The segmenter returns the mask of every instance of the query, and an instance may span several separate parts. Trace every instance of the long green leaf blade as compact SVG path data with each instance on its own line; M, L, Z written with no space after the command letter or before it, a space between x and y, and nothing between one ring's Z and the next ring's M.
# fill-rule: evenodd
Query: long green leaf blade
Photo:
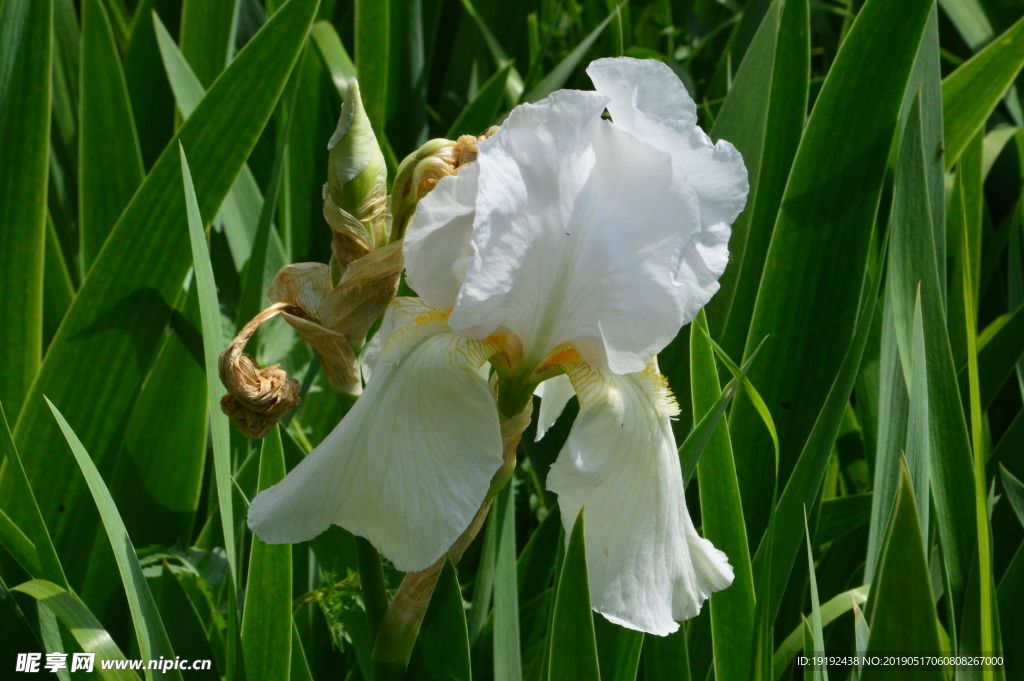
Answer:
M600 676L590 597L589 576L587 565L584 532L584 509L581 509L573 527L559 578L550 638L549 679L563 681L599 681Z
M734 571L734 582L728 589L712 594L710 604L716 680L748 680L754 622L755 600L751 565L738 483L727 421L719 422L697 465L704 536L727 555ZM693 395L694 422L698 422L713 407L715 396L720 392L713 347L703 333L690 333L691 390ZM703 309L694 321L694 325L706 331L707 322Z
M14 587L11 589L29 595L53 612L71 633L83 651L94 654L97 660L124 660L124 656L110 635L87 607L73 595L55 584L44 580L33 580ZM94 663L94 670L103 681L138 681L138 676L129 669L105 669L98 663Z
M1024 17L951 74L943 81L942 90L946 168L951 168L972 138L982 126L1001 99L1024 64Z
M509 481L498 497L500 528L495 565L494 586L494 681L522 681L522 664L520 647L516 560L515 503L515 479Z
M82 8L82 67L79 150L79 225L84 269L88 270L122 212L143 180L145 172L123 72L112 29L101 0L84 0Z
M52 343L30 398L15 427L15 440L21 450L30 445L37 452L55 451L60 445L61 433L47 416L42 394L64 405L72 422L81 423L81 436L103 470L111 469L123 432L123 424L140 383L153 360L154 341L166 326L190 265L188 233L181 183L180 151L171 146L157 162L116 225ZM192 153L199 206L206 219L212 218L268 120L312 22L317 0L290 0L243 49L180 130L177 137ZM39 456L25 460L26 470L39 499L43 500L43 516L67 565L80 573L91 545L96 519L88 514L62 514L58 507L63 503L74 509L89 500L74 469ZM0 496L6 497L10 486L5 474L0 483Z
M142 657L148 661L162 657L169 659L175 657L152 594L144 576L133 545L121 518L104 482L90 456L73 430L55 406L47 399L47 403L64 434L92 494L114 553L131 612L134 629ZM171 670L163 676L181 680L181 674L176 670ZM147 669L147 679L153 679L152 671Z
M0 386L0 399L13 414L18 414L40 367L42 352L42 334L43 278L51 91L52 34L51 28L52 2L48 0L11 0L0 5L0 147L3 151L5 170L0 175L0 275L0 362L5 368L4 379Z
M290 544L268 545L254 535L250 555L245 604L241 627L241 636L247 676L254 679L288 679L291 663L292 621L291 617L292 567L292 548ZM261 491L279 482L285 475L285 463L279 428L276 424L262 441L258 487Z
M447 681L469 681L471 677L469 638L462 598L454 566L447 558L430 600L405 678L411 681L426 681L443 678Z
M750 381L758 386L776 422L781 449L779 485L787 481L839 369L851 338L867 260L886 163L902 100L931 6L929 0L908 0L894 4L885 0L867 0L840 49L817 98L795 158L773 234L746 343L748 354L755 341L771 333L772 339L765 351L770 354L751 371ZM745 394L736 399L730 424L749 533L754 542L763 534L772 488L771 462L759 454L768 443L756 422L761 418Z

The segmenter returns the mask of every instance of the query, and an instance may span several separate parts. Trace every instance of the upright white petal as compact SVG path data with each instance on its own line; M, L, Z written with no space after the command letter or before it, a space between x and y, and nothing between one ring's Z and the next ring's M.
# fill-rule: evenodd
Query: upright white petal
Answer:
M562 518L568 534L580 509L585 506L585 537L593 608L614 623L653 634L666 635L678 630L678 621L696 616L709 595L730 585L734 575L725 555L697 534L685 505L683 482L669 416L679 412L663 378L653 365L643 372L622 376L572 363L566 367L582 405L565 446L548 474L548 488L558 494Z
M744 207L749 189L747 172L740 154L731 143L720 139L716 144L697 126L696 107L680 80L667 65L655 60L640 60L625 57L595 60L587 70L597 90L611 98L608 108L615 125L652 145L669 153L676 171L694 188L699 201L700 229L686 253L678 279L690 291L685 322L689 322L718 289L718 281L728 261L728 243L731 225Z
M369 540L402 571L422 570L439 558L468 526L487 494L492 476L502 464L502 443L493 392L476 371L496 349L490 342L465 340L448 332L444 312L427 308L413 314L408 304L391 313L394 330L377 361L373 377L361 398L333 432L281 482L258 495L249 507L248 524L267 543L295 543L311 539L335 523Z
M438 309L448 308L454 305L468 265L473 253L470 241L474 223L479 164L473 163L461 168L457 175L443 177L431 192L418 203L413 220L406 233L403 246L408 284L428 303Z
M670 156L600 118L610 99L596 92L558 91L541 102L517 107L499 132L480 145L478 188L472 246L475 252L449 322L455 331L472 338L484 338L504 326L523 340L526 361L539 361L558 344L570 342L586 361L619 373L638 371L675 336L684 319L686 294L675 280L684 253L700 226L696 195L682 179L675 177Z
M541 399L535 441L539 442L562 413L569 400L575 395L575 391L569 378L562 373L539 384L533 393Z

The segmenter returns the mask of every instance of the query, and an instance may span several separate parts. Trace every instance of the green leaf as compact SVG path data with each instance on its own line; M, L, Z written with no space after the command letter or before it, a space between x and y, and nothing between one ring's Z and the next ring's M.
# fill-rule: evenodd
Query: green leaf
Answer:
M82 69L79 150L79 223L81 234L81 256L87 272L114 225L143 180L145 174L126 84L111 26L101 0L84 0L82 7Z
M1024 585L1024 544L1021 544L1003 575L997 591L998 612L1002 638L1006 650L1014 649L1014 641L1024 640ZM1007 674L1007 678L1020 679L1020 667L1013 671L1017 677Z
M559 509L556 505L550 509L539 526L535 529L517 561L518 590L520 605L532 600L547 589L553 573L558 552L561 521Z
M770 244L746 343L746 354L753 349L755 340L772 334L766 357L751 371L750 382L758 386L776 423L780 445L779 484L786 483L844 360L844 354L851 341L888 154L904 94L932 3L927 0L908 0L894 4L885 0L867 0L842 45L819 93L796 154ZM734 403L730 427L751 541L759 541L767 518L771 492L772 461L760 454L768 444L757 422L762 419L745 393ZM802 503L795 506L797 520ZM780 520L779 532L788 525Z
M455 570L450 560L446 558L445 563L432 594L405 678L411 681L429 681L435 679L443 679L447 681L469 681L471 677L470 666L470 652L468 632L461 593Z
M100 660L125 660L124 656L110 635L86 606L73 595L55 584L44 580L34 580L15 586L12 590L27 594L52 611L70 632L84 652L96 654L94 669L104 681L138 681L138 676L131 670L104 669L99 663Z
M360 87L363 104L377 139L384 139L384 127L387 108L390 26L389 8L390 0L355 0L354 6L355 24L355 64L359 71Z
M915 394L915 381L910 375L915 359L912 347L915 301L920 290L923 353L926 363L927 434L930 459L927 468L931 485L925 485L919 477L920 468L914 463L914 480L924 497L930 487L936 512L935 518L950 584L954 610L958 610L976 539L974 518L965 510L972 508L974 500L970 450L949 340L935 254L928 196L920 105L917 100L909 116L897 164L891 220L891 247L888 260L887 299L891 299L895 336L912 401L921 398ZM879 515L872 523L875 538L885 525L897 483L898 473L895 452L884 462L877 460L875 474L875 508ZM876 555L871 548L880 545L869 540L868 564L873 564ZM915 408L911 402L907 428L914 428ZM908 455L914 437L908 432Z
M182 53L188 61L203 87L209 87L224 68L234 54L236 0L183 0L181 13L180 42Z
M507 62L481 86L476 96L462 111L447 132L446 137L453 140L464 134L479 135L486 131L490 125L496 122L496 118L512 68L511 62Z
M761 539L754 557L755 592L758 596L758 611L765 600L760 594L766 593L764 588L757 588L764 580L770 580L771 585L762 626L775 621L801 543L800 522L804 507L815 503L820 492L821 483L833 451L833 446L845 414L871 329L873 314L881 279L880 274L865 285L859 312L856 317L853 341L847 349L841 366L790 477L770 517L776 522L771 540L767 535ZM763 629L762 635L770 635L769 630ZM761 652L769 656L770 650ZM765 662L765 674L769 665Z
M472 604L468 627L471 642L476 642L490 613L495 573L497 548L499 535L501 531L500 514L496 506L486 520L483 536L483 541L480 558L474 581Z
M820 507L814 540L817 545L826 544L867 524L871 516L872 498L872 492L864 493L823 500Z
M867 600L870 588L867 584L838 594L825 603L820 605L821 626L828 626L840 616L859 605L863 605ZM803 628L802 624L796 627L783 641L774 653L772 661L773 678L777 680L781 678L786 670L800 651L804 649Z
M600 675L590 597L589 575L587 567L584 527L584 509L580 510L572 531L559 577L550 638L549 677L552 681L599 681Z
M927 361L921 305L921 294L919 286L915 300L910 355L909 408L907 428L907 437L905 454L918 503L918 514L923 536L927 536L930 518L930 483L929 476L932 452L929 422L929 388Z
M50 122L52 53L51 25L52 5L51 0L11 0L0 5L0 145L7 170L0 174L0 254L0 318L4 319L0 332L0 362L5 368L3 381L0 385L0 399L14 415L18 414L40 367L42 353L43 277Z
M697 465L703 524L703 536L727 555L734 571L734 582L729 588L713 594L710 599L712 638L714 649L716 680L721 681L749 679L755 604L752 572L742 506L727 421L722 420L718 424ZM706 334L690 333L690 371L694 421L699 422L712 408L720 389L713 349ZM692 323L706 332L707 322L703 309Z
M318 21L313 25L312 36L325 65L339 94L343 98L348 86L348 81L356 76L357 71L342 43L333 25L326 21Z
M1010 315L1002 325L979 350L977 354L981 406L985 410L991 407L1000 391L1013 373L1018 363L1024 355L1024 306L1021 306ZM962 398L967 397L969 388L968 372L966 363L959 370L958 376Z
M230 191L220 207L218 217L222 222L236 271L241 271L245 263L250 260L257 236L259 221L266 203L258 184L247 163L242 168ZM206 94L205 90L160 20L155 14L153 20L161 55L167 75L183 118L187 120ZM276 230L270 229L269 256L265 261L261 283L273 277L286 262L283 246Z
M291 615L292 595L292 548L290 544L268 545L254 535L252 542L241 631L241 636L247 676L256 679L288 679L291 663L292 621ZM275 425L262 442L258 488L259 492L281 481L286 473L279 427Z
M104 482L90 456L73 430L55 406L47 399L47 403L64 434L91 492L113 550L132 616L132 620L142 659L173 658L174 654L154 599L150 591L133 545ZM181 680L181 674L175 669L164 675ZM147 670L147 679L153 678L151 672Z
M162 567L159 580L158 606L170 640L177 655L184 659L195 660L213 660L214 655L202 621L199 615L178 578L165 563ZM189 678L207 679L214 681L220 678L215 668L200 670L190 670Z
M471 0L461 0L463 8L475 24L483 38L494 62L499 70L509 65L510 69L509 74L504 86L506 98L510 104L517 104L521 101L528 101L523 97L524 89L524 81L505 50L477 11Z
M804 512L804 523L808 563L812 615L810 623L810 628L812 648L808 649L806 645L807 638L805 633L805 650L812 652L814 656L825 654L825 644L823 632L823 619L818 594L818 589L810 534L807 521L806 506ZM811 667L813 681L828 681L827 666L814 664ZM805 617L804 624L806 630L808 622Z
M603 681L634 681L636 678L644 640L644 633L609 622L605 617L595 612L592 616L598 650L600 677Z
M497 545L493 591L494 595L494 681L522 681L522 664L520 648L516 561L515 502L515 480L511 479L498 495L498 521L495 528L500 528Z
M908 469L904 463L901 467L900 480L872 592L870 627L867 654L885 651L898 651L902 654L942 650L939 633L939 624L933 600L925 547L917 517L916 504ZM945 670L939 666L920 666L911 668L901 676L916 679L945 679ZM862 679L866 681L889 678L889 671L879 666L868 666L863 669Z
M1011 84L1024 63L1024 17L943 80L942 87L945 154L947 171L955 163L971 139L982 127Z
M976 51L990 41L994 34L993 28L979 0L938 0L944 11L972 51Z
M15 429L15 440L21 450L30 445L34 451L57 451L61 436L46 413L42 394L64 405L70 419L81 424L82 436L103 470L111 470L123 436L124 422L154 358L158 339L169 319L191 262L181 182L180 152L171 146L157 162L119 220L54 339ZM315 0L290 0L243 49L180 130L177 137L191 150L200 208L206 219L213 217L271 113L304 40L316 6ZM42 514L67 564L79 575L91 550L96 519L92 514L60 513L61 503L72 509L88 503L80 478L64 463L38 456L26 461L26 470L39 499L43 500ZM0 482L0 497L7 498L10 487L6 472Z
M39 557L34 544L10 518L0 508L0 543L29 575L38 575L42 573Z
M1024 484L1000 463L1000 473L1005 494L1019 521L1024 525Z
M207 388L207 404L213 451L215 481L226 553L232 576L237 579L238 575L234 517L232 503L230 432L229 420L219 407L219 401L214 397L223 390L219 380L218 361L223 342L223 330L220 315L216 284L209 255L203 223L183 145L179 142L180 159L193 261L194 275L199 299Z
M690 673L686 635L686 627L681 627L678 631L665 637L651 636L645 636L643 644L644 677L645 681L690 681L691 677Z
M707 306L710 329L732 356L742 355L766 256L792 162L800 140L806 115L810 69L809 10L806 0L789 0L772 3L749 47L710 133L713 140L728 140L742 153L747 170L750 189L745 209L733 224L730 251L735 260L721 277L721 289Z
M537 102L565 85L569 78L583 60L593 45L613 19L619 16L619 12L630 0L622 0L594 30L588 35L532 89L522 97L522 102L527 103Z
M175 132L175 113L174 98L161 66L161 59L155 36L152 18L154 11L158 12L162 20L177 26L179 17L174 8L159 0L140 0L136 8L127 42L125 46L123 66L145 167L151 170Z
M0 460L5 462L5 471L10 483L9 494L3 503L4 515L31 544L35 563L38 567L38 572L34 572L26 567L26 571L31 575L54 582L63 588L68 588L68 583L62 566L53 546L49 532L43 518L10 431L2 403L0 403ZM13 509L20 511L22 515L7 516ZM17 498L17 504L10 503ZM28 555L27 559L32 560L32 555Z
M48 213L44 263L43 314L43 338L44 348L49 345L74 297L75 293L52 218Z
M723 389L714 403L688 435L678 450L684 482L687 485L699 461L700 457L715 431L721 417L732 401L738 381L734 378ZM745 375L760 349L760 345L749 357L740 372ZM710 336L704 336L710 340Z

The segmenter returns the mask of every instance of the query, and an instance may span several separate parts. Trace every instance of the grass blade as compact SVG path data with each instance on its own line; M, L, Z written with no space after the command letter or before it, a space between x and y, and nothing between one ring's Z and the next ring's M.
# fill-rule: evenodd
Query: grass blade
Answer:
M113 551L128 600L135 632L142 658L148 660L159 658L174 659L174 653L152 594L144 576L133 545L104 482L90 456L73 430L55 406L48 400L46 401L65 436L93 496ZM181 673L173 669L163 676L181 680ZM147 679L153 678L152 672L147 669Z
M34 576L53 582L65 589L69 588L61 563L53 546L49 532L45 523L9 428L3 405L0 403L0 460L4 461L4 471L11 483L10 496L5 498L3 505L7 511L16 510L23 514L9 518L12 524L16 523L20 532L26 532L25 538L31 543L38 567L38 572L27 571ZM10 504L16 495L19 499L17 504Z
M455 139L464 134L480 135L492 124L496 122L496 118L512 68L511 62L507 62L489 79L481 86L476 96L462 111L447 132L446 137L450 139Z
M810 656L825 655L825 645L823 631L823 619L818 594L818 589L811 540L807 520L806 506L804 512L804 522L807 551L812 614L810 624L812 648L808 650L806 646L806 635L805 639L805 648ZM812 681L828 681L827 667L824 665L812 664ZM805 617L804 621L806 629L807 621Z
M0 389L0 399L13 414L18 414L40 367L42 353L43 277L51 104L52 0L11 0L0 5L0 143L7 171L0 173L0 252L0 318L4 319L0 339L0 361L7 368Z
M510 105L517 104L522 100L527 101L523 98L524 86L523 79L504 49L477 11L471 0L461 0L464 9L476 25L485 42L493 60L498 70L510 64L509 76L505 83L505 92L506 98Z
M233 55L236 29L236 10L237 0L183 0L181 13L180 40L181 50L203 87L209 87L220 74Z
M471 681L470 650L467 626L461 593L454 567L447 558L430 600L405 678L411 681L426 681L443 678L447 681Z
M956 162L969 142L983 125L1003 96L1024 64L1024 17L943 80L942 87L945 155L947 171Z
M291 668L292 618L292 548L290 544L268 545L254 535L250 555L245 604L241 627L241 636L247 676L256 679L287 679ZM262 442L258 487L261 491L279 482L285 475L285 463L279 428L275 425Z
M82 650L87 653L95 653L97 661L94 669L104 681L138 681L138 677L132 670L103 669L98 660L125 660L124 656L110 635L86 606L72 594L55 584L44 580L33 580L16 586L12 590L27 594L49 609L71 633Z
M124 76L111 25L101 0L84 0L82 7L82 64L79 149L79 223L83 268L88 270L120 215L143 180L145 172Z
M531 103L541 100L553 92L563 87L569 78L585 57L590 49L613 19L617 18L621 9L627 4L629 0L624 0L607 15L608 16L536 85L527 94L522 97L522 102Z
M859 605L863 605L867 600L870 588L868 584L854 589L842 592L820 606L820 614L822 627L827 626L839 617ZM783 641L776 650L772 658L773 677L776 681L782 677L785 671L803 648L803 625L801 624L792 631Z
M493 590L494 594L494 681L522 681L522 666L520 646L516 562L515 501L515 482L513 478L498 495L498 522L496 526L499 530Z
M707 306L710 331L721 340L722 347L733 356L742 355L766 256L788 176L802 134L806 116L810 71L809 9L806 0L791 0L771 4L747 51L749 58L744 58L710 132L712 139L727 139L741 152L748 170L750 187L747 206L732 226L731 250L737 261L726 269L721 280L721 289Z
M329 72L335 87L342 98L347 90L349 79L356 77L357 71L338 35L333 25L326 21L319 21L314 24L312 36L325 65Z
M870 635L867 646L867 654L871 655L878 651L897 651L907 653L942 650L939 634L939 624L933 600L924 542L917 519L916 502L908 469L903 462L894 506L879 562L879 566L871 600ZM945 671L941 666L915 667L915 679L945 679ZM866 681L888 678L888 671L876 666L865 667L861 678Z
M842 45L817 97L794 160L769 248L746 343L746 353L752 350L756 339L772 334L767 357L751 370L750 381L759 387L776 423L780 446L779 483L786 483L839 371L854 332L854 325L874 230L875 217L892 140L905 90L932 4L929 0L911 0L895 3L879 0L867 0ZM730 427L751 541L759 542L768 514L772 487L771 463L759 454L768 444L757 422L762 418L744 393L734 403Z
M1011 473L1000 463L1000 473L1005 493L1008 500L1022 526L1024 526L1024 484Z
M28 403L15 428L15 441L22 450L30 444L35 452L55 451L62 437L47 413L42 394L65 406L70 420L83 424L81 436L103 470L111 470L123 436L124 424L140 385L154 359L155 344L168 322L190 266L190 251L182 191L180 152L171 147L155 165L116 225L51 344ZM206 219L213 216L269 118L304 41L316 7L316 0L290 0L242 50L177 134L192 153L199 206ZM63 503L72 509L89 503L87 493L70 463L49 461L45 456L25 460L26 470L42 506L43 515L67 566L74 566L70 580L74 584L85 565L97 524L92 514L62 514L58 507ZM9 485L6 475L0 478L0 497L7 498Z
M384 125L386 121L389 65L390 15L389 6L391 0L355 0L354 6L355 22L355 64L359 71L362 99L367 114L377 139L384 139L385 134Z
M591 605L584 533L584 509L580 510L571 534L559 578L553 616L549 658L549 678L553 681L598 681L600 677L598 658Z
M720 420L697 465L704 536L727 555L734 571L734 581L730 588L711 595L710 602L712 637L714 651L716 680L723 681L748 679L754 623L755 600L752 572L741 501L727 422ZM690 333L690 371L695 423L712 409L714 396L719 393L719 384L713 349L705 334ZM707 322L703 309L692 323L706 331Z
M221 322L217 290L208 250L203 222L184 148L179 142L182 174L188 221L188 228L192 249L195 284L198 290L207 384L207 405L212 437L216 487L226 553L232 575L237 579L237 555L235 545L235 528L232 502L230 434L229 420L220 410L217 395L224 391L219 381L218 360L223 343L224 332Z

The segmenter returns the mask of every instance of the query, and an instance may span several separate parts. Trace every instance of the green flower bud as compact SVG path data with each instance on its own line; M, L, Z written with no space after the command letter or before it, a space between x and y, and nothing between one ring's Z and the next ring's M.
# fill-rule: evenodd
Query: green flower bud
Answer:
M477 160L477 144L497 131L496 125L479 137L471 135L460 136L456 141L441 139L430 140L403 160L397 171L391 201L393 240L401 238L414 213L417 203L445 176L457 174L459 169Z
M386 182L387 176L385 160L361 101L358 83L353 78L349 84L336 129L328 144L329 154L328 183L323 187L324 215L334 232L333 252L340 264L344 265L362 255L388 243L388 231L386 221Z

